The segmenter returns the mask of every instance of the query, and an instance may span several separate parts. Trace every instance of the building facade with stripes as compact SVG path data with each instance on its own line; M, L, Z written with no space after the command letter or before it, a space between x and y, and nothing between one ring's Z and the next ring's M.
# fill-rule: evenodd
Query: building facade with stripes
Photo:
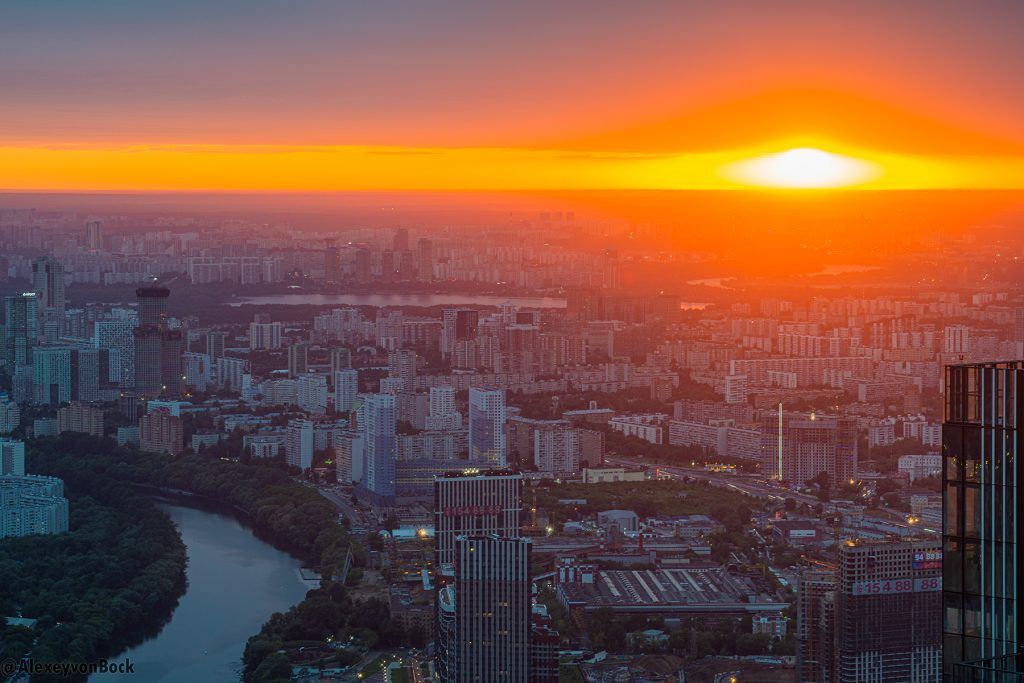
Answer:
M1024 481L1017 459L1023 445L1020 426L1024 426L1024 360L950 366L944 371L945 409L943 428L943 672L945 681L1023 680L1019 640L1022 624L1017 597L1021 580L1021 506L1018 500Z

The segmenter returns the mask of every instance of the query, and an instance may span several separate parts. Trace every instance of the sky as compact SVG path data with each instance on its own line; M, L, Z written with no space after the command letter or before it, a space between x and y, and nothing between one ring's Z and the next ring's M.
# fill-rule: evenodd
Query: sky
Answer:
M228 0L11 2L0 3L0 190L203 191L730 189L745 185L730 169L748 159L797 147L813 147L867 162L881 170L850 186L860 189L1016 189L1024 187L1024 46L1024 3L1005 1L722 2L566 0L558 2L379 1L373 2Z

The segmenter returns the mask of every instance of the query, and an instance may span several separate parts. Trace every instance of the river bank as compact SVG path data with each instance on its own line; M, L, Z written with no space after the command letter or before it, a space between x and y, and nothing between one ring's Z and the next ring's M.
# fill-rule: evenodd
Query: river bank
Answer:
M252 529L224 508L194 496L176 495L170 498L159 498L154 503L171 518L180 533L188 553L187 587L171 617L155 636L119 655L134 662L138 676L154 683L187 683L193 681L239 681L242 675L242 655L247 641L272 614L285 611L301 602L311 585L301 578L301 562L257 537ZM95 675L90 681L110 681L113 676Z

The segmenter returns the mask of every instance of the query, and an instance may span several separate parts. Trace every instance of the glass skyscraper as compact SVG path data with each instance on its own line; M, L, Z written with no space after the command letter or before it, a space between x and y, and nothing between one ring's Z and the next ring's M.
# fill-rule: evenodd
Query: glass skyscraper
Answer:
M1020 532L1018 498L1024 484L1016 461L1022 438L1018 426L1024 427L1024 361L949 366L945 372L945 415L943 427L943 541L944 681L1022 680L1018 651L1019 619L1017 597L1020 567L1018 556Z

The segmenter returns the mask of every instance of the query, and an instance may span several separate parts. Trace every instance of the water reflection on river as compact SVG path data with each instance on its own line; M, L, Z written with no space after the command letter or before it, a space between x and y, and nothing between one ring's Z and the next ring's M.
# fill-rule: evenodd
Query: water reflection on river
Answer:
M188 587L171 619L156 636L114 659L129 658L135 665L136 680L158 683L230 682L240 679L242 653L247 639L256 633L272 613L285 610L302 600L310 586L299 577L299 562L254 536L252 532L233 517L194 507L161 501L157 504L169 514L178 527L188 551ZM95 675L91 681L105 681L123 677Z

